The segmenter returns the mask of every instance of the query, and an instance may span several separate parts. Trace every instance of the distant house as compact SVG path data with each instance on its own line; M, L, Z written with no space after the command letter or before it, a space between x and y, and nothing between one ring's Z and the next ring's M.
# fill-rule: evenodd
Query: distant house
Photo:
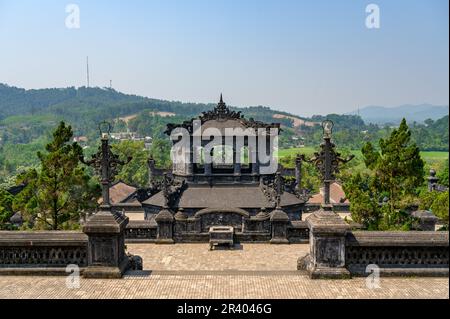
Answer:
M152 145L153 139L152 141L152 137L148 136L147 135L144 139L144 141L145 149L150 150Z
M73 140L75 142L88 142L88 138L85 136L76 136L78 137L74 137Z
M111 138L115 140L123 141L127 140L138 141L145 141L145 138L141 136L136 132L117 132L115 133L111 133Z
M73 138L73 142L75 142L79 144L84 148L85 148L88 141L88 138L85 136L77 136Z
M346 195L341 184L337 182L335 182L330 185L330 202L333 203L344 203L348 204L350 203L346 197ZM319 204L319 203L323 203L324 199L324 188L321 188L319 193L315 194L309 199L308 203Z

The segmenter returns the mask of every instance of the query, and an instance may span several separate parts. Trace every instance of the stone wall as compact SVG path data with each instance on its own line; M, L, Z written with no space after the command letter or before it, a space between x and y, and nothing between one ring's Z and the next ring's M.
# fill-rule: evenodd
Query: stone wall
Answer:
M125 230L125 236L126 242L133 243L152 243L156 242L157 236L157 223L153 220L149 221L146 220L142 221L130 221ZM261 229L257 227L249 227L251 224L250 219L245 225L247 230L243 233L239 232L235 232L235 240L239 242L269 242L272 238L270 230L270 221L267 220L269 230ZM195 231L189 231L189 229L183 228L182 230L178 229L180 226L176 220L173 226L175 230L173 238L175 242L184 243L207 242L209 241L209 234L207 231L203 232ZM309 243L309 229L305 221L292 221L287 227L287 237L290 243Z
M65 269L67 265L74 264L79 266L81 271L87 264L87 251L88 239L86 235L80 232L67 232L63 231L43 232L0 231L0 274L32 274L36 273L49 274L66 274Z
M155 242L157 237L157 226L156 222L143 220L144 221L130 221L125 230L125 238L126 242L135 243Z
M348 203L334 203L332 204L333 208L333 211L337 213L349 213L350 211L350 204ZM322 204L318 203L306 203L303 209L303 213L312 213L320 209Z
M288 226L287 231L287 236L290 243L309 243L309 229L307 223L304 221L293 221L292 220L291 225Z
M381 275L412 275L431 276L444 275L448 276L449 266L449 232L407 231L409 232L389 232L355 231L347 234L346 239L345 256L345 263L348 270L354 275L363 275L367 276L366 267L371 264L377 265L380 269Z

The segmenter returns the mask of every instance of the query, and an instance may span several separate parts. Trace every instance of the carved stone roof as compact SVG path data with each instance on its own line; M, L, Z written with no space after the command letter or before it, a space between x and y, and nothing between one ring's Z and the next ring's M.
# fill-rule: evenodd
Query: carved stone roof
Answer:
M178 203L178 207L187 208L225 208L231 205L232 207L245 209L252 208L271 207L272 205L264 194L259 186L242 185L224 186L194 186L190 185L184 190ZM286 192L281 195L281 206L284 207L303 204L304 202L291 193ZM143 206L147 205L161 207L164 205L164 195L160 192L143 202Z
M240 111L231 111L223 101L222 95L221 94L219 103L217 105L213 110L204 112L197 118L192 119L184 122L180 124L175 124L171 123L167 125L167 128L165 132L168 136L176 128L181 127L187 129L191 134L193 131L193 120L200 120L202 124L209 121L223 122L227 121L227 127L232 127L259 128L280 128L280 123L270 123L270 124L259 121L256 121L252 118L246 120Z

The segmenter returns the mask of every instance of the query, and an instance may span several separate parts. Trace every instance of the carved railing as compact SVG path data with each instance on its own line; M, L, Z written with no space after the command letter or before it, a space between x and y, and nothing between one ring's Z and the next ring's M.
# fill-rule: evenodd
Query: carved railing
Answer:
M376 265L380 268L384 275L448 275L449 263L449 232L422 232L418 231L398 232L382 232L356 231L348 234L346 238L346 266L352 274L359 275L366 275L366 267L372 264Z
M7 273L6 269L17 268L27 269L34 268L40 268L44 271L49 268L61 268L65 269L66 266L74 264L81 268L87 266L87 236L80 232L64 232L60 231L48 232L38 232L2 231L0 234L0 273Z
M144 220L142 221L130 221L125 230L125 240L130 243L137 242L135 243L144 242L155 242L157 235L157 224L153 221L148 221Z
M308 243L309 241L309 230L308 226L305 221L292 221L290 226L288 226L287 231L287 236L290 243Z
M339 213L350 212L350 204L348 203L332 203L333 209L334 212ZM311 213L320 209L321 208L321 204L319 203L307 203L304 205L303 212L306 213Z

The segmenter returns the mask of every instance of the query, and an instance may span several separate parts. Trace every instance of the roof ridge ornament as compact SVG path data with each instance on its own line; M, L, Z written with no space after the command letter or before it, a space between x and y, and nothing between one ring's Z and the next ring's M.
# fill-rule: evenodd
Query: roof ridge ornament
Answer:
M219 116L220 119L221 115L225 116L230 113L230 111L229 109L223 101L223 97L221 92L220 96L220 100L218 104L215 109L215 110Z
M213 120L220 120L237 119L241 119L244 117L243 116L239 110L238 112L230 110L226 104L223 100L223 96L221 93L219 102L216 107L212 110L207 112L202 112L202 114L200 118L204 123L204 121Z
M220 99L218 104L211 110L202 112L198 119L203 123L211 120L224 121L229 120L233 120L237 121L245 127L257 129L260 128L268 129L269 128L276 128L281 131L280 127L280 123L266 123L259 121L254 120L253 118L249 120L245 118L241 111L234 111L229 108L223 100L223 96L224 95L220 94ZM191 119L180 124L175 124L171 123L167 124L167 128L164 134L170 135L172 131L176 128L181 127L187 129L191 133L193 133L193 122L196 118Z

